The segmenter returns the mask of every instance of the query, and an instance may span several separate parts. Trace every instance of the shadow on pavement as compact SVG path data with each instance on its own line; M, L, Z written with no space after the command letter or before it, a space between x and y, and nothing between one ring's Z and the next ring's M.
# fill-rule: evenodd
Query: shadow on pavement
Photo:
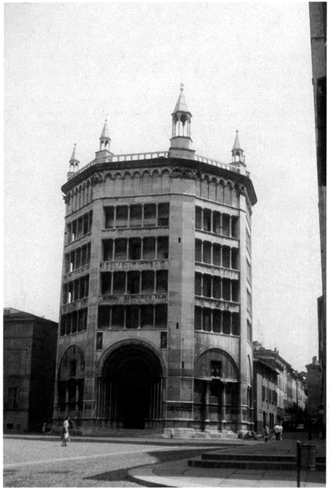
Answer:
M154 465L162 463L180 460L195 457L200 455L201 451L197 449L195 450L183 450L167 451L147 452L146 456L147 455L154 458L152 462L147 462L144 464L140 464L136 466L120 469L96 475L90 476L83 479L85 480L113 481L128 480L128 472L136 467L140 467L144 465Z

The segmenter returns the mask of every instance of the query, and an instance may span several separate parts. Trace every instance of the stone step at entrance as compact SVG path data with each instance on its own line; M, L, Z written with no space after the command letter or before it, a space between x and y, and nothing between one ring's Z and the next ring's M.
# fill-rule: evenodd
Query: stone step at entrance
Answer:
M285 455L273 455L237 454L204 453L198 458L188 460L188 467L209 468L226 468L249 469L274 470L295 470L297 469L295 456ZM316 471L325 471L326 469L325 458L321 457L316 457Z

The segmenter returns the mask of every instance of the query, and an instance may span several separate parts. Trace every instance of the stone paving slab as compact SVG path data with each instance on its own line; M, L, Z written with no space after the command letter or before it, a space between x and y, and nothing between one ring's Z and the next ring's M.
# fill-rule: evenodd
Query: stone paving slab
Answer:
M170 464L159 464L131 469L129 473L130 478L134 481L145 486L160 487L224 487L277 487L281 488L292 487L297 487L297 471L275 471L255 470L250 472L240 469L212 469L208 472L188 469L186 460L182 460ZM325 473L313 471L301 471L301 487L326 487L325 480Z

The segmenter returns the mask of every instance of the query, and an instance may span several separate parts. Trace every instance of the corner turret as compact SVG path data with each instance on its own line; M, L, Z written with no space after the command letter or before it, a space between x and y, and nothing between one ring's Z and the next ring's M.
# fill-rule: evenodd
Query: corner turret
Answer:
M191 147L192 141L191 136L191 121L192 115L188 109L183 93L184 87L181 83L180 90L180 94L172 115L172 132L171 145L169 151L169 156L172 157L192 159L195 152Z
M107 162L112 160L113 155L110 151L111 138L110 137L106 118L105 122L100 138L100 147L99 151L96 152L95 156L95 160L98 161L103 162Z
M76 157L76 144L74 144L73 152L69 161L69 171L67 174L67 176L68 180L72 178L74 175L79 169L79 161Z

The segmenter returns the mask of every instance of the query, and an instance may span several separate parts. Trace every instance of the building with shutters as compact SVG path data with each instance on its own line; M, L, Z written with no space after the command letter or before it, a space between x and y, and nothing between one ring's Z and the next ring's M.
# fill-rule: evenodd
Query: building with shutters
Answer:
M253 429L252 391L253 353L252 343L251 220L253 206L257 201L237 132L229 164L196 155L190 134L192 114L188 111L182 87L172 115L172 136L169 150L115 156L110 150L111 141L106 120L100 139L100 145L94 160L80 169L74 147L67 181L62 187L65 203L65 231L54 418L54 423L60 425L64 416L70 415L83 433L106 433L113 428L189 428L193 430L242 431Z

